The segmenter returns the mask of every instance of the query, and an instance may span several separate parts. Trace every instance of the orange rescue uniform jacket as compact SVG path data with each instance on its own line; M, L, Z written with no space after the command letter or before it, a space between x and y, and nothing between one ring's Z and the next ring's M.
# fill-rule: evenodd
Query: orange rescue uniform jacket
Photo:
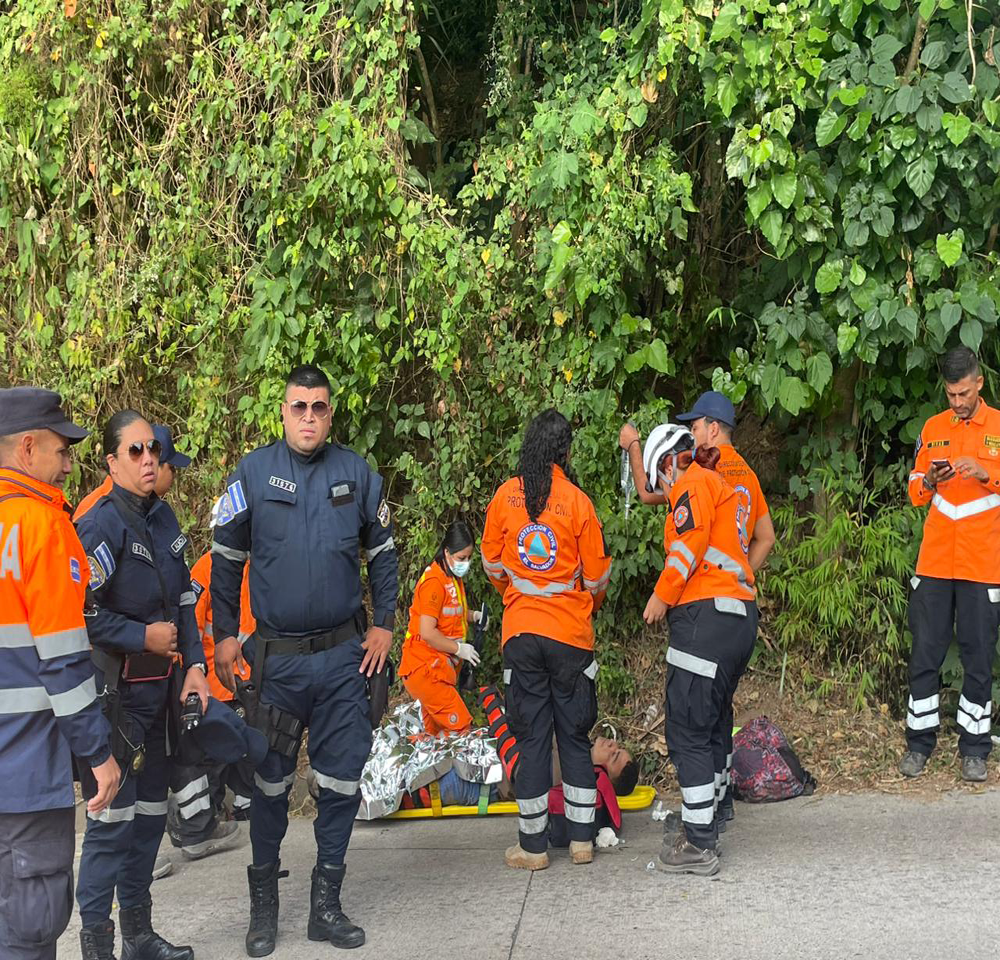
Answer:
M85 551L71 524L68 507L60 490L12 469L0 468L0 785L0 814L71 808L75 803L71 752L92 767L104 762L110 755L110 729L98 702L84 613L85 596L90 573Z
M926 422L918 440L915 466L909 477L908 490L911 502L917 506L929 505L916 570L917 575L994 584L1000 582L1000 412L982 401L970 420L963 420L949 411L935 415ZM936 490L930 489L922 482L933 460L948 460L953 464L961 457L973 457L989 474L985 481L961 478L957 473L952 479L939 483Z
M754 578L747 559L748 536L745 521L741 520L740 496L717 472L692 464L670 492L671 508L664 527L665 565L655 587L655 593L666 605L675 606L709 598L729 598L742 601L754 601Z
M445 636L458 642L465 642L468 632L468 610L465 591L461 578L449 576L436 561L426 568L417 583L402 651L399 672L401 678L407 677L422 666L441 660L452 660L449 655L433 648L420 637L420 615L432 616L437 622L437 627Z
M109 474L97 488L85 496L78 504L72 518L74 524L78 523L83 516L93 508L100 499L111 492L113 484L112 478Z
M214 661L214 630L209 586L211 577L211 551L207 551L196 563L191 572L192 588L198 598L195 609L195 617L202 640L208 671L207 677L212 696L222 701L232 700L234 696L221 682L216 675ZM240 601L240 638L241 642L255 631L256 623L251 611L249 593L249 561L244 567ZM235 670L243 681L249 681L251 671L248 664L245 670Z
M503 594L504 609L502 643L523 632L536 634L591 651L594 645L592 615L602 602L611 574L612 562L605 545L602 528L589 498L554 465L549 500L536 522L531 520L525 507L522 481L518 476L506 481L497 491L488 507L481 547L483 565L492 583Z
M747 545L752 538L754 529L758 519L768 515L769 509L756 475L743 458L731 444L718 444L721 457L714 470L737 492L739 502L738 509L739 522L744 530Z

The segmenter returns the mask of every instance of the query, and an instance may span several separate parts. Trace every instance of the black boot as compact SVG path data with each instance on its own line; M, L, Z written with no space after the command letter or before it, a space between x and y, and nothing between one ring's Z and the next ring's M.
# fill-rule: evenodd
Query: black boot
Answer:
M122 960L194 960L194 950L189 946L177 947L167 942L153 931L151 923L151 901L147 900L143 905L120 909L120 921L122 936Z
M261 866L248 866L247 870L251 904L251 912L250 923L245 941L247 954L251 957L264 957L274 952L277 932L279 905L278 880L288 875L288 871L279 871L280 860Z
M82 960L116 960L114 952L115 927L113 921L109 920L102 924L97 926L81 928L80 932L81 954Z
M311 904L308 926L308 939L314 941L328 941L339 948L353 948L365 944L365 931L351 922L342 911L340 900L341 889L347 866L340 864L317 864L312 873L312 879L310 900Z

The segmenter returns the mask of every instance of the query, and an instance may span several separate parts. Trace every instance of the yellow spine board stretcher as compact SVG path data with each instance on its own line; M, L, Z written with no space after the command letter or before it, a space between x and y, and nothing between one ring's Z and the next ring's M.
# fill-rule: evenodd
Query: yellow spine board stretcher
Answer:
M414 819L434 817L447 817L518 814L517 803L512 801L488 803L475 806L443 806L436 780L430 785L431 807L402 810L387 815L387 819ZM623 811L641 810L651 806L656 796L656 790L650 786L638 786L630 795L618 798L619 807Z

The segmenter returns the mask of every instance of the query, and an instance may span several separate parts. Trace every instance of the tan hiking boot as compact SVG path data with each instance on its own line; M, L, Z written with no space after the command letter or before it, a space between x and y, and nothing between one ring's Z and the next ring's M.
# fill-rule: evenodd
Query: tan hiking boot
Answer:
M659 857L659 869L664 872L677 873L689 873L701 876L712 876L720 870L719 854L713 849L700 849L687 840L686 834L682 831L670 845L665 839Z
M506 849L505 854L505 862L509 867L533 871L545 869L549 866L549 860L547 852L537 854L523 850L518 843Z
M573 864L590 864L593 860L593 843L589 841L585 842L579 841L571 841L569 845L570 858Z

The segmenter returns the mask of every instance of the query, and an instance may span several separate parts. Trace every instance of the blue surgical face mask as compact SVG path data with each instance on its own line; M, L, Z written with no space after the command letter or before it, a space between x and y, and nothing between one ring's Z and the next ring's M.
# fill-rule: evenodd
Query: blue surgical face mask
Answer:
M452 571L457 577L462 578L467 574L471 566L471 560L468 559L464 560L453 560L450 565Z

